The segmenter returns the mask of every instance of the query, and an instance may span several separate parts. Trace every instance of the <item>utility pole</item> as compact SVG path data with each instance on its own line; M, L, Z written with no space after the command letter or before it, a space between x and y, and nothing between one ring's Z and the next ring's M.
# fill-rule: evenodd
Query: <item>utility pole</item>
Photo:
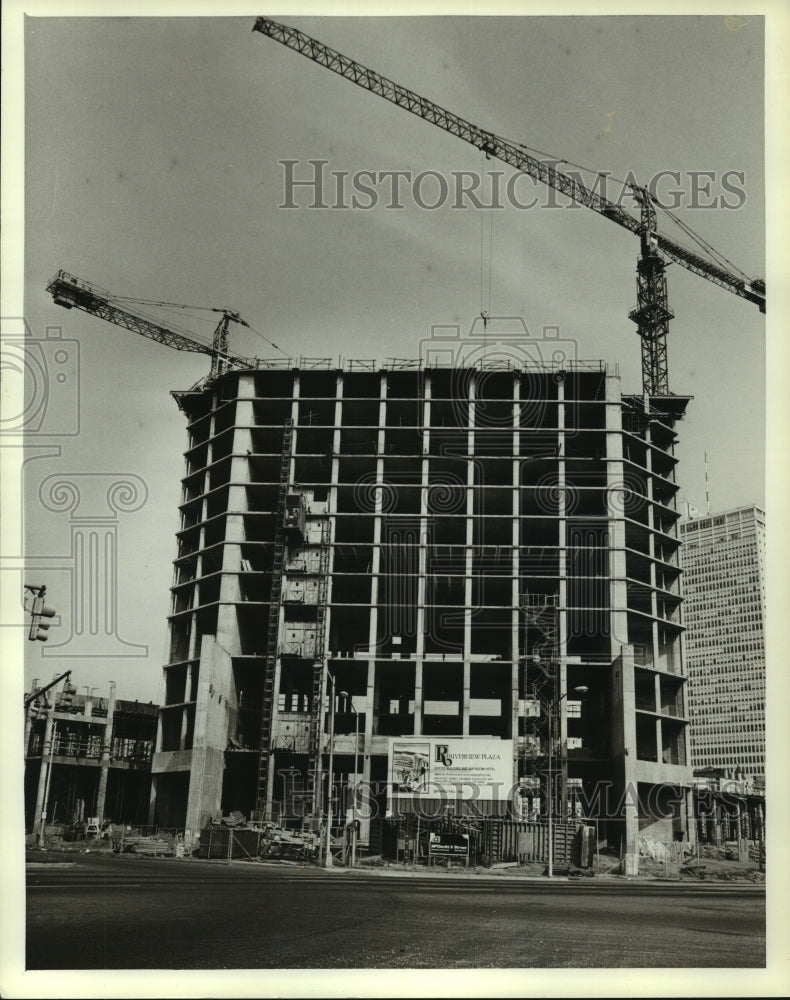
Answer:
M47 714L39 775L35 810L34 815L34 833L40 836L41 832L42 818L47 779L47 758L51 749L52 741L53 715L51 707Z
M326 848L325 859L325 867L331 868L333 864L331 850L331 833L333 810L333 760L334 738L335 708L335 686L333 674L327 672L328 680L331 684L331 693L329 707L330 726L329 737L329 744L327 806Z
M101 822L105 817L105 808L107 784L112 747L112 739L114 719L116 686L114 681L110 681L108 708L103 731L101 764L100 771L96 805L96 812Z
M39 846L44 848L49 795L54 758L54 753L56 737L56 730L57 722L53 718L50 733L50 748L49 759L47 767L46 780L44 791L43 802L39 834ZM42 768L44 765L44 758L42 754Z
M45 729L38 783L33 832L39 836L39 840L43 845L43 834L45 823L49 785L53 761L56 726L54 715L54 700L47 704ZM31 705L41 696L61 682L65 680L61 701L65 704L70 704L76 689L70 682L71 670L56 677L48 684L40 688L34 688L33 692L25 698L24 707L26 719L29 715ZM25 754L28 748L26 744Z
M553 822L554 796L552 779L553 729L553 719L555 708L559 709L562 702L570 693L566 690L560 694L558 698L552 698L548 704L548 844L548 877L553 878L553 859L554 855L553 832ZM589 689L585 684L574 687L573 692L580 695L586 694ZM564 794L561 801L565 801ZM563 815L560 819L565 820Z

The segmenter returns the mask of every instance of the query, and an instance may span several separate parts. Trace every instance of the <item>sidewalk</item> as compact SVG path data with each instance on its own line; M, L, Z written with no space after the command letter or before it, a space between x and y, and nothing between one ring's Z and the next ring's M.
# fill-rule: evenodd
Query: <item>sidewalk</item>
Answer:
M261 868L310 870L340 877L370 876L499 881L524 881L557 884L567 883L608 884L654 883L663 885L760 886L765 884L765 873L758 871L756 864L705 859L703 877L681 870L678 863L669 863L665 870L663 863L640 857L640 875L628 877L618 874L619 863L616 858L601 855L598 869L575 869L555 873L550 879L543 861L520 866L515 863L499 863L489 867L483 865L446 867L440 864L433 866L371 858L360 860L355 868L350 868L337 864L331 868L290 860L234 858L202 858L194 855L184 858L166 857L148 858L153 860L191 864L250 866ZM73 864L84 854L105 855L119 859L148 857L144 855L113 853L110 847L98 842L64 845L46 850L35 848L26 850L26 865L32 867Z
M522 866L514 864L499 864L491 867L479 866L447 869L440 866L431 867L392 862L386 862L382 865L361 864L353 869L338 868L331 871L346 872L352 876L359 873L379 875L383 877L406 876L414 877L476 879L557 883L609 884L642 883L681 884L685 886L702 884L719 886L736 885L754 886L765 885L765 874L757 871L707 871L704 878L678 870L678 866L669 866L667 873L652 866L641 866L639 875L631 877L622 876L617 870L620 866L607 860L607 870L575 869L569 872L556 873L549 879L544 862Z

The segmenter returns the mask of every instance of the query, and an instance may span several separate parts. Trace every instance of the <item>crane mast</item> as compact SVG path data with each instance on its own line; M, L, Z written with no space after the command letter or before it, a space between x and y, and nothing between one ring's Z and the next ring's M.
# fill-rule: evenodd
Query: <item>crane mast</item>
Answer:
M634 193L641 207L640 255L637 264L637 308L629 312L629 318L636 323L641 345L642 375L643 392L653 396L665 396L669 394L668 379L667 338L669 322L673 315L668 306L668 297L664 258L657 252L654 235L656 227L655 208L649 193L645 189L634 187Z
M300 31L264 17L258 17L253 29L371 92L457 137L600 214L640 237L641 251L637 267L637 308L628 315L636 323L642 346L643 391L650 395L665 395L669 393L666 339L671 313L667 304L665 258L755 304L765 313L765 283L760 279L748 281L656 231L656 215L652 197L646 190L633 186L634 196L641 207L640 217L636 218L620 206L582 183L579 178L561 172L552 164L533 157L521 146L481 128L329 47Z
M211 346L191 338L185 333L156 322L140 314L130 307L120 303L115 296L93 284L60 270L46 286L55 303L66 308L76 308L177 350L206 354L211 358L210 377L217 376L228 370L238 368L259 368L262 364L258 359L237 357L228 353L228 329L231 321L247 325L235 311L216 309L211 311L223 313L213 334Z

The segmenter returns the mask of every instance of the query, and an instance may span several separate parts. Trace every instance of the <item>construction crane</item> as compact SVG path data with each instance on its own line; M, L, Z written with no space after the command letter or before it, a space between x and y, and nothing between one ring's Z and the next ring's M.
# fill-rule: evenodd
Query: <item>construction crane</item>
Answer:
M343 77L476 147L490 157L494 157L600 214L640 237L641 244L637 270L637 308L629 312L629 318L636 323L642 346L642 372L643 392L651 397L669 395L666 339L672 314L668 307L665 268L667 259L753 303L765 312L765 282L761 279L748 280L723 266L701 256L657 231L655 200L646 189L631 185L634 197L640 207L639 218L584 185L578 177L562 173L553 164L536 159L521 146L473 124L327 46L303 32L264 17L258 17L252 30L267 36Z
M173 325L165 325L146 316L141 307L159 306L157 307L194 308L172 303L118 297L91 283L60 270L46 286L55 303L68 309L75 307L95 316L178 350L207 354L211 359L210 379L228 370L270 367L273 363L254 358L237 357L228 352L228 331L231 322L250 327L234 310L213 308L206 310L222 314L209 345L194 339L189 333Z

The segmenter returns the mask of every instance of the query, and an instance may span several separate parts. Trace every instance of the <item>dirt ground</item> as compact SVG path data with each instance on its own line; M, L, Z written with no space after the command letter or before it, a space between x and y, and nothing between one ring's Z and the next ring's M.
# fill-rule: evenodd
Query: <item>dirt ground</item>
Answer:
M759 858L754 848L748 861L738 861L736 844L721 846L701 845L682 861L655 860L642 854L639 859L639 878L676 881L741 882L760 884L765 883L765 872L760 870ZM443 865L437 865L432 869L437 875L462 872L509 877L544 877L548 874L545 861L525 864L502 863L487 867L480 865L467 868L457 863L449 870ZM566 867L555 865L554 874L577 880L600 878L620 878L620 858L614 853L601 852L590 868L581 869L573 865ZM359 859L359 868L385 867L394 870L424 870L426 866L386 860L379 857Z
M737 846L733 844L720 847L709 845L699 845L693 855L687 855L683 861L655 860L642 854L639 859L639 878L666 879L674 881L734 881L760 884L765 882L765 871L760 869L760 861L756 850L752 849L749 860L739 861L737 855ZM555 874L562 874L572 878L616 877L620 875L620 860L615 854L601 853L590 869L580 869L573 865L568 869L556 869ZM493 867L492 873L507 875L546 875L546 866L543 862L521 866Z
M639 858L639 878L676 881L741 882L760 884L765 883L765 871L760 869L760 860L756 849L752 847L748 861L738 861L736 844L725 844L724 846L700 845L681 862L656 860L644 855ZM46 851L39 848L34 837L26 837L26 853L28 861L55 861L67 854L113 852L111 839L67 842L58 837L47 838ZM432 869L437 875L462 873L492 875L504 877L539 877L548 875L545 861L521 865L504 863L491 866L473 865L467 868L456 861L449 870L445 865L435 865ZM595 878L620 878L620 859L613 853L601 852L590 868L555 866L554 874L580 880ZM377 856L358 858L359 868L387 868L393 870L425 870L426 866L388 860Z

